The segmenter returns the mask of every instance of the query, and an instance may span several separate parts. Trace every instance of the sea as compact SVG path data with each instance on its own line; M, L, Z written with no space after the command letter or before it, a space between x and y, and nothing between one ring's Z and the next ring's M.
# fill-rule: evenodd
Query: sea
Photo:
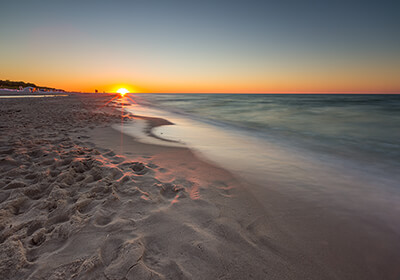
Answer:
M397 222L400 211L400 95L371 94L367 95L352 94L148 94L135 94L130 96L130 105L126 109L135 114L163 118L175 124L153 128L153 132L161 145L183 145L193 150L201 158L226 169L236 176L260 186L314 202L334 202L355 211L368 211L368 207L376 207L382 210L378 217ZM141 141L149 141L146 137L138 136ZM131 132L134 136L136 130L132 127ZM130 128L125 128L125 132L129 132Z

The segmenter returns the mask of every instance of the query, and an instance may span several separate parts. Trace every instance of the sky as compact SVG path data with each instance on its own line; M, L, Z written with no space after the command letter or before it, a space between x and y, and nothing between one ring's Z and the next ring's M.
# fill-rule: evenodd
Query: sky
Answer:
M78 1L2 0L0 12L0 79L18 80L74 91L92 92L96 89L107 92L114 91L119 87L125 87L134 92L209 93L354 92L400 92L400 1L310 0L245 0L206 0L198 1L184 0Z

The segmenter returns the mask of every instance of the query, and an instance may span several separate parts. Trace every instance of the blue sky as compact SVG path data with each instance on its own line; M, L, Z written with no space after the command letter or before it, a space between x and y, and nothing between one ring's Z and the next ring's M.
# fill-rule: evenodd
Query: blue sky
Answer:
M70 90L89 90L94 87L107 90L115 84L128 84L138 91L159 92L214 92L329 91L395 91L400 89L400 83L396 80L400 73L400 31L399 2L394 1L189 1L38 1L10 1L3 3L0 12L1 59L0 73L3 79L27 80L53 86L64 87Z

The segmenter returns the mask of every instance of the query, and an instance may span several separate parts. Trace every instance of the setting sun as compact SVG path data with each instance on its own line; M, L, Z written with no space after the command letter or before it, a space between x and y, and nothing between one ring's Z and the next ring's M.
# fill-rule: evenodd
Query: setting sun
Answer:
M121 88L117 90L117 94L118 93L122 96L127 95L125 94L130 93L128 92L130 91L125 88Z

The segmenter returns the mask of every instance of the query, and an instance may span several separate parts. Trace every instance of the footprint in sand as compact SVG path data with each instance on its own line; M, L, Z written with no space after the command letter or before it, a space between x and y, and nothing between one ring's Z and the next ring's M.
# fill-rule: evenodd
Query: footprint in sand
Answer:
M95 224L101 226L105 226L109 224L112 220L110 217L106 216L100 216L95 219Z
M143 175L147 173L147 169L145 165L143 163L139 162L132 162L131 165L132 170L138 175Z
M167 184L159 184L156 186L160 188L160 194L164 197L170 199L176 198L175 197L184 189L181 187L170 183L165 183Z

